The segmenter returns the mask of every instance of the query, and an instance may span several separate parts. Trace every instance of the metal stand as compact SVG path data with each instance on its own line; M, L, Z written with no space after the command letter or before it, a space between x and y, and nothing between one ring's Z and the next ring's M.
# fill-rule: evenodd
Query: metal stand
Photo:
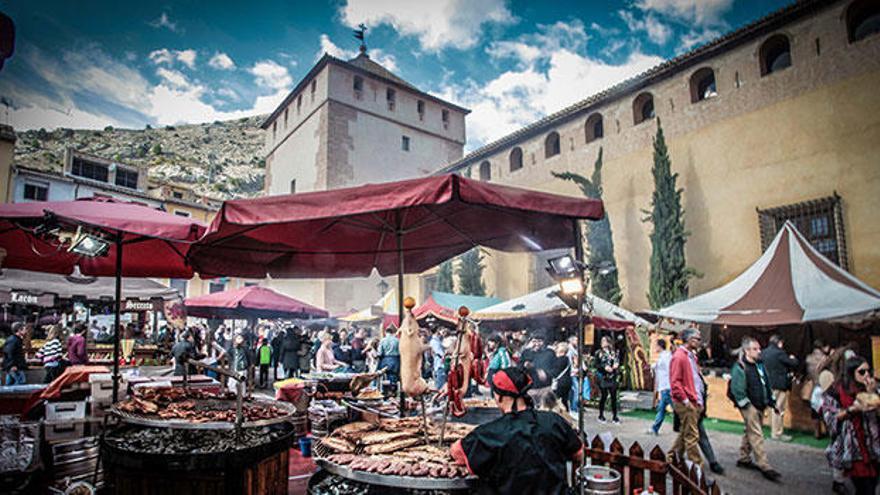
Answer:
M187 364L203 369L207 369L214 372L225 376L232 379L236 380L236 419L235 428L237 433L240 433L241 427L243 423L243 402L246 378L245 374L238 373L219 367L211 365L189 358L188 358L184 366L184 373L183 378L184 388L188 388L188 377L189 373Z
M586 283L584 283L584 289L578 297L577 308L577 337L578 347L577 351L578 379L578 395L577 399L578 409L578 436L582 443L586 443L584 432L584 425L585 421L584 412L584 405L582 401L583 394L584 374L583 358L584 352L584 303L586 292ZM583 263L584 254L580 226L578 220L572 220L574 240L574 247L576 262ZM577 466L573 471L579 494L584 495L584 486L577 477L579 470ZM581 450L580 466L584 465L586 461L586 444Z

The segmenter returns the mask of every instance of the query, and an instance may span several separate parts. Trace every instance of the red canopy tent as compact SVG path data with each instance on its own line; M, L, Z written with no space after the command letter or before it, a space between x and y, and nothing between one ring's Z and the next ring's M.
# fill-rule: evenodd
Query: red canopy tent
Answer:
M313 306L275 291L269 288L257 286L250 286L186 299L184 303L187 310L187 315L206 318L325 318L330 315L326 310Z
M193 273L184 260L190 245L205 232L205 225L196 220L171 214L142 205L102 198L91 198L72 201L0 204L0 246L5 252L4 267L64 274L70 274L78 265L82 274L93 276L116 276L116 312L114 339L114 402L117 397L118 386L119 332L122 277L160 277L191 278ZM89 234L94 244L108 243L108 249L101 255L91 257L74 252L70 249L74 243L83 240L82 234Z

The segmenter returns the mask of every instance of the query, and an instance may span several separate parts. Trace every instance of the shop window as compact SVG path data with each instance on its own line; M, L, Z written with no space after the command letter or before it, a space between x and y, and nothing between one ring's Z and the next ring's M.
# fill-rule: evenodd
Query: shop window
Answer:
M521 147L515 147L511 152L509 158L509 170L512 172L521 169L523 166L523 155Z
M558 132L552 131L545 139L545 158L549 158L553 156L559 155L561 152L560 137Z
M786 221L791 221L812 246L831 261L844 269L848 269L847 253L845 240L841 197L836 194L832 196L758 211L762 246L765 251Z
M25 182L24 187L23 196L25 200L34 201L47 201L48 197L49 187L48 183L39 183Z
M653 119L655 116L653 95L649 93L643 93L636 97L633 103L634 121L634 126L645 121Z
M694 103L717 96L716 82L714 72L711 68L706 67L698 70L691 76L690 83L691 101Z
M777 72L790 67L792 63L789 38L786 35L778 34L767 39L760 48L761 75L764 76Z
M479 171L479 177L481 181L491 181L491 165L489 161L484 161L480 164Z
M880 33L880 3L875 0L863 0L854 2L848 7L846 14L846 21L848 38L850 43L859 41L875 34Z
M604 136L604 128L602 115L598 113L593 113L587 120L585 126L585 142L589 143L595 140L600 139Z

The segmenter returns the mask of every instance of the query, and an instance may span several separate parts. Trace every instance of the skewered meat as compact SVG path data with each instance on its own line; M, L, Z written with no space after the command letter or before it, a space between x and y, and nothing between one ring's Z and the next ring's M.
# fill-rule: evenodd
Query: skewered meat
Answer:
M346 465L352 463L357 457L353 454L347 453L342 454L333 454L328 456L328 460L337 464L342 465Z
M332 437L328 437L321 440L321 444L339 453L353 453L355 449L355 445L347 440L340 438Z
M410 438L414 436L414 432L404 431L391 432L379 431L365 434L358 439L359 443L367 446L376 444L389 442L403 438Z
M401 324L399 332L400 374L402 390L409 396L416 397L428 392L429 388L427 383L421 376L423 354L425 349L420 336L418 323L412 313L412 309L415 305L415 301L408 296L404 301L404 318Z
M334 435L353 440L353 437L358 437L369 431L375 430L377 426L371 423L364 421L360 421L347 424L337 428L334 431Z
M423 440L419 438L414 438L403 438L386 443L367 446L364 450L369 454L375 454L392 453L404 448L412 446L419 443Z

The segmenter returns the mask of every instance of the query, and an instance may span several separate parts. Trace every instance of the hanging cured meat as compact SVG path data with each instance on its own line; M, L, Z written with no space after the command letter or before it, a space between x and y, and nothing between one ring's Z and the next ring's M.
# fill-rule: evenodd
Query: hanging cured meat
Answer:
M417 323L411 309L415 306L415 300L408 296L404 301L404 318L400 326L399 335L399 348L401 363L400 377L403 391L411 397L416 397L428 392L429 386L421 376L422 363L424 348Z

